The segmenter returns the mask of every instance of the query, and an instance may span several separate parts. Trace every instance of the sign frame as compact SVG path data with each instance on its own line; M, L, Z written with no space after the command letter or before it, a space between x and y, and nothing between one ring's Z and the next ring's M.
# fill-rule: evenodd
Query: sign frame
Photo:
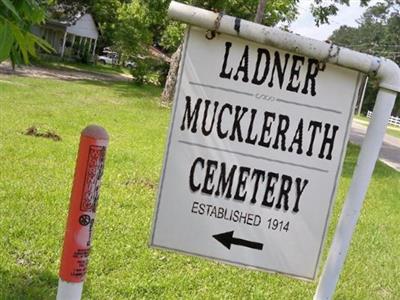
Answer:
M207 29L215 33L217 31L275 47L284 50L291 51L326 62L342 66L368 74L373 74L377 76L380 88L378 92L372 118L365 137L351 183L328 256L314 299L330 299L334 293L337 282L346 257L351 240L362 206L383 139L387 124L397 93L400 93L400 68L393 61L361 53L332 44L308 38L250 22L233 17L220 14L172 1L168 13L173 19Z

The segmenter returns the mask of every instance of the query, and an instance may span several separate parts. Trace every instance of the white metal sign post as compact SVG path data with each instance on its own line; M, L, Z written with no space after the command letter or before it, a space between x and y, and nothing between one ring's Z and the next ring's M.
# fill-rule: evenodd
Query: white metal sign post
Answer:
M381 81L374 114L363 145L352 183L315 299L329 299L333 294L383 138L385 129L400 83L400 71L393 62L384 60L231 17L173 2L168 13L174 18L201 28L190 27L186 36L170 131L153 228L151 244L157 247L171 249L227 262L308 279L315 279L319 259L343 159L361 72L377 74Z

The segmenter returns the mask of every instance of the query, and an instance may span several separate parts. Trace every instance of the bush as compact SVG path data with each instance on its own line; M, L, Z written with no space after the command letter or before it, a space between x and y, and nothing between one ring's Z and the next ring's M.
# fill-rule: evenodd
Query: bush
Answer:
M134 81L139 84L145 84L164 85L166 80L169 68L169 64L163 61L157 59L146 57L148 58L141 58L136 60L136 66L131 69L131 73L134 78Z
M80 59L81 64L82 63L87 64L91 63L91 54L89 50L89 46L88 43L82 47L82 51Z

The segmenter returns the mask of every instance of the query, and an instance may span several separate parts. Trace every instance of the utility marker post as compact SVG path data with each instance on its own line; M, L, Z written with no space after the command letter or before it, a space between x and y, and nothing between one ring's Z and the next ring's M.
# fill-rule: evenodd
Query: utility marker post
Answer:
M95 125L91 125L82 130L75 172L71 196L63 249L59 274L59 280L57 296L57 300L80 300L85 279L91 246L92 235L99 193L100 185L104 167L104 160L109 138L107 132L101 127Z
M311 280L317 276L317 267L340 174L354 108L354 100L359 87L360 73L377 76L380 88L374 110L332 244L314 300L332 299L379 152L388 121L396 96L400 91L400 68L393 61L361 53L332 44L304 37L284 31L172 1L168 10L170 18L190 24L186 37L171 125L156 211L154 217L151 245L235 264L276 272ZM280 192L274 195L276 185L280 185ZM321 132L325 130L323 136L316 137L315 132ZM321 150L313 149L314 145L320 145ZM329 155L324 147L329 144ZM316 127L309 138L310 129ZM213 112L215 117L207 119Z

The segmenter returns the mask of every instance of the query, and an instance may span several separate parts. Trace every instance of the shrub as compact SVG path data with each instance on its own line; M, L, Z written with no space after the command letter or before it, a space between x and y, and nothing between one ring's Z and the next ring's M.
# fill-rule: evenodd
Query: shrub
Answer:
M139 58L135 61L137 65L131 69L131 73L134 78L134 81L139 84L145 84L164 85L169 69L169 65L163 61L153 58L148 57L144 58Z
M83 46L82 49L80 60L81 63L87 64L91 63L91 54L89 50L89 46L87 42L86 45Z

